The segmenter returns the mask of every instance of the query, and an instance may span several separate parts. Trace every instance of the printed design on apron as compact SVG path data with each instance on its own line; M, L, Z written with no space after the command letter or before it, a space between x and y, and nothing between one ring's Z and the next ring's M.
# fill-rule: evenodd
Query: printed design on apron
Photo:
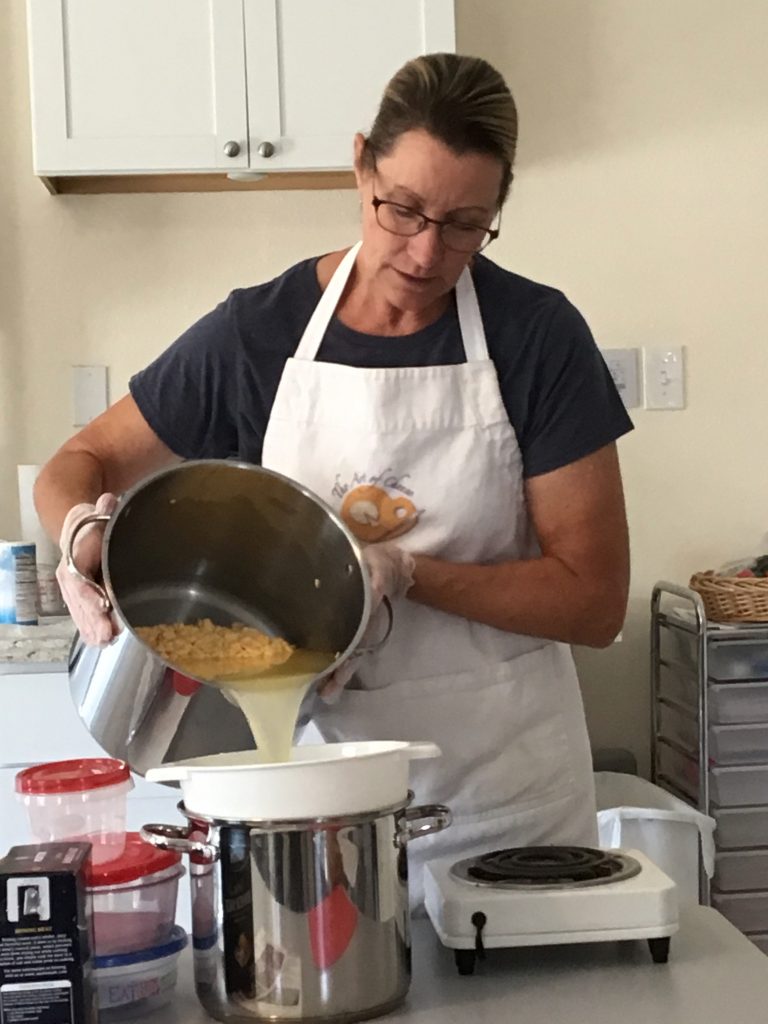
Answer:
M339 513L345 524L357 539L364 543L373 543L393 540L411 531L416 525L423 510L419 510L413 500L414 490L406 484L410 474L397 475L390 467L378 473L355 472L350 483L342 482L338 473L331 494L334 499L342 499Z

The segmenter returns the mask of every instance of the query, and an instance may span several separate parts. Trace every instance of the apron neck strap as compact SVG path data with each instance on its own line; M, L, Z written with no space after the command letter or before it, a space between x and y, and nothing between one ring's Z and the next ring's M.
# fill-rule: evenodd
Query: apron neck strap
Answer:
M315 359L325 333L351 273L362 242L358 241L345 255L332 276L309 320L295 353L295 358L311 361Z
M315 359L326 331L352 271L358 253L362 244L360 240L344 256L324 291L308 322L293 358L311 361ZM478 300L469 268L465 267L456 285L456 296L458 319L467 362L487 361L489 357Z

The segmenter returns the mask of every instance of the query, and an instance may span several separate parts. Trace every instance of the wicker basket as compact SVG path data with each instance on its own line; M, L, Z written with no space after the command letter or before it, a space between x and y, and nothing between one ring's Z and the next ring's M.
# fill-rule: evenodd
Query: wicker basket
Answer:
M702 597L708 620L719 622L768 622L768 578L754 577L716 576L712 571L694 573L688 586Z

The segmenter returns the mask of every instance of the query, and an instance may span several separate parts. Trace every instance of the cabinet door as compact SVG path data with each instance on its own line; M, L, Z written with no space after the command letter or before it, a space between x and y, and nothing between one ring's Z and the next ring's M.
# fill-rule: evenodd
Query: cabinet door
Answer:
M455 50L454 0L390 0L385 4L359 0L244 0L251 165L252 170L320 169L348 169L352 166L354 133L369 130L388 79L404 62L422 53Z
M40 174L229 169L248 166L247 123L243 42L242 0L28 0L35 170Z

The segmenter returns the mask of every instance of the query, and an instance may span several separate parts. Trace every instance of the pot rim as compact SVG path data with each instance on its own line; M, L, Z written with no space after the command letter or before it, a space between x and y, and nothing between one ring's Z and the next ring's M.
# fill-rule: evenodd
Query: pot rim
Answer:
M306 831L310 829L340 828L349 825L365 824L386 816L405 810L414 801L414 793L409 789L406 798L384 808L372 809L366 812L298 819L258 819L228 818L196 812L186 807L183 800L176 805L179 812L192 824L198 823L214 827L240 826L267 832L287 832Z

